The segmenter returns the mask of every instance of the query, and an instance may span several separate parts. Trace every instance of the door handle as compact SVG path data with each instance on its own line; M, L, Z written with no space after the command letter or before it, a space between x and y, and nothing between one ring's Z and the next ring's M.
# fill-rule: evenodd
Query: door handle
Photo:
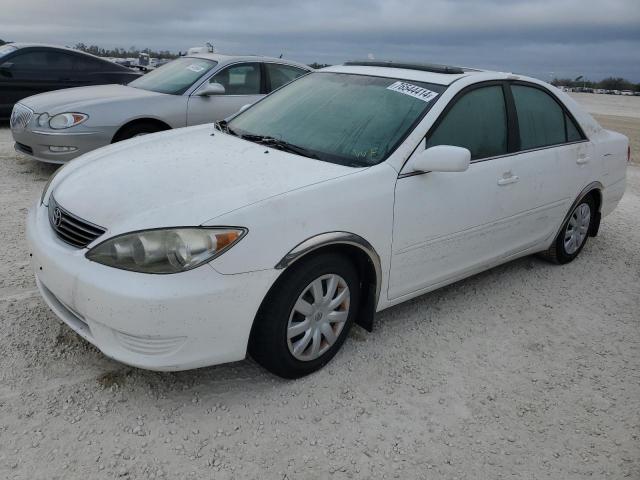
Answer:
M511 172L506 172L502 177L498 179L497 183L499 186L503 186L511 184L516 183L519 181L519 177L515 175L511 174Z
M584 154L581 155L580 154L576 160L576 163L579 164L579 165L588 163L590 159L590 157Z

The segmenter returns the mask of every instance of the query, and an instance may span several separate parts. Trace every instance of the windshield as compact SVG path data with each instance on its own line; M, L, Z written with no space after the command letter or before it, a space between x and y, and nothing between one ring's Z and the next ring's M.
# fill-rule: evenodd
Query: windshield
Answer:
M161 93L180 95L183 93L217 64L216 61L205 59L189 57L185 57L174 60L131 82L127 85L133 87Z
M435 102L436 97L447 88L439 85L379 77L347 74L318 72L302 77L268 96L229 122L227 126L230 132L254 141L262 137L272 138L304 150L320 160L352 166L370 166L381 162L389 156Z
M0 46L0 58L1 58L7 55L12 52L17 50L18 49L14 46L10 45L2 45L4 46Z

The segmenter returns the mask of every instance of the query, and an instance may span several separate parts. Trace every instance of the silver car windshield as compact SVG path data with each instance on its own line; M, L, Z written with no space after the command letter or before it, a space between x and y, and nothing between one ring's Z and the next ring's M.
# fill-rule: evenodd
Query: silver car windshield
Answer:
M7 55L12 52L17 50L17 48L11 45L2 45L4 46L0 46L0 58L1 58Z
M436 101L446 87L441 85L389 78L350 74L318 72L303 77L276 91L237 116L226 125L229 132L249 140L325 161L351 166L370 166L384 161L407 136Z
M172 61L129 83L129 86L160 93L181 95L197 81L218 64L214 60L190 57L184 57Z

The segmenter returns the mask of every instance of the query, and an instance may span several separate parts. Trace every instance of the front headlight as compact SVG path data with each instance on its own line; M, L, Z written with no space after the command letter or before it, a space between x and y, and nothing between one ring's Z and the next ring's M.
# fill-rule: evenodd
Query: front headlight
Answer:
M49 124L50 128L55 129L64 129L72 127L82 123L88 119L88 115L81 113L62 113L54 116L49 120Z
M210 261L230 248L242 238L247 233L246 229L238 227L192 227L190 228L173 228L141 231L124 234L107 240L91 249L86 255L88 259L111 267L143 273L167 274L180 272L192 269Z
M48 113L42 113L38 118L37 123L39 127L47 127L49 124L50 117Z

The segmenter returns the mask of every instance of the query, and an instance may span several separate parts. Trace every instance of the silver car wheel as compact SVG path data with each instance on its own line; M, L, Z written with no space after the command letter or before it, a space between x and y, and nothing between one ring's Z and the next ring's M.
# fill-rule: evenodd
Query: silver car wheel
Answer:
M350 290L345 280L337 274L328 274L315 279L306 287L298 298L291 312L287 327L287 342L290 353L297 359L303 361L312 361L323 355L338 339L348 319L350 304Z
M564 247L567 254L572 255L582 246L587 236L590 223L591 215L590 206L586 203L582 203L575 208L567 224L564 234Z

